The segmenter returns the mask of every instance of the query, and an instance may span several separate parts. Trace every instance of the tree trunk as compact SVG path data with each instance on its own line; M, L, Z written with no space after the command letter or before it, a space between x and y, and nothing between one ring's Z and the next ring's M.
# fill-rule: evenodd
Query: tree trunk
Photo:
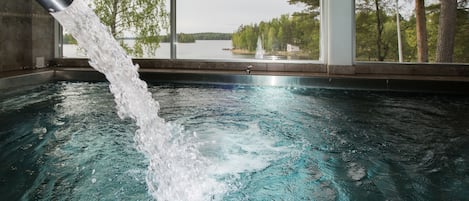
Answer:
M115 39L116 37L117 39L117 23L118 5L119 4L118 0L114 0L112 1L111 16L111 20L110 29L111 33Z
M415 0L415 4L416 26L417 42L418 56L418 62L428 62L428 41L427 37L426 20L425 5L424 0Z
M436 58L436 62L452 62L453 60L454 44L456 28L457 0L440 0L441 5L439 21L438 37L437 42Z

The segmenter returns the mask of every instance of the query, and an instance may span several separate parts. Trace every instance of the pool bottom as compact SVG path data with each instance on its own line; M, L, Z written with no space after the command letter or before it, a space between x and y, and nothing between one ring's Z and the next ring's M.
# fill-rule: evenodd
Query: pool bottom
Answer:
M196 143L202 143L201 152L212 161L211 173L230 187L230 191L215 198L222 200L463 200L468 196L469 182L467 165L469 149L465 147L469 140L468 111L469 99L464 96L425 95L277 87L254 87L234 85L183 85L163 84L150 87L154 98L160 102L162 118L185 127L184 135L197 136ZM2 166L0 170L0 190L7 200L25 199L30 200L151 200L145 184L146 160L135 148L133 138L136 127L133 122L119 119L114 109L115 105L106 83L81 83L59 82L15 91L1 95L2 104L0 137Z

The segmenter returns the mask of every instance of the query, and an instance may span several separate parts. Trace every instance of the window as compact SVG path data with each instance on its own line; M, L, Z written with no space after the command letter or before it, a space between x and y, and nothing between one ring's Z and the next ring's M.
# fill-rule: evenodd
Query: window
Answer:
M251 59L274 60L317 60L319 56L319 24L320 20L319 13L319 1L273 0L240 0L236 1L230 0L203 0L199 1L183 0L177 0L177 36L178 40L177 49L177 58L184 59ZM302 2L310 2L311 6L307 6Z
M241 0L237 1L227 0L202 0L198 1L178 0L176 7L176 33L170 33L169 21L170 17L170 0L161 0L159 14L166 14L166 16L152 20L157 21L158 47L155 52L145 46L135 46L137 40L140 36L135 28L125 24L122 16L109 21L109 10L115 9L118 11L125 8L127 13L133 7L137 8L142 5L122 5L118 3L133 1L117 1L118 7L113 9L112 5L104 4L104 0L89 0L93 2L92 6L105 23L109 25L114 23L116 28L113 32L117 40L119 40L132 56L142 58L171 58L171 34L176 34L177 41L175 41L176 52L175 59L219 59L228 60L235 59L282 60L318 60L320 53L320 0ZM79 49L72 37L64 30L63 39L63 57L86 57L86 53Z
M129 55L138 58L170 58L170 44L166 36L169 32L169 0L144 0L140 1L98 0L89 0L96 14L101 18L101 22L108 26L111 33L121 44L127 51ZM86 53L76 45L76 41L64 29L62 40L63 57L76 58L82 58L86 57Z
M469 6L467 1L440 1L436 0L416 1L424 4L420 7L415 5L415 1L404 1L390 0L372 1L356 0L356 61L416 62L469 63L469 48L466 47L469 42ZM447 15L441 8L440 2L447 4L453 7L446 11ZM418 11L421 11L422 15L415 16ZM396 18L396 11L399 11L399 18ZM441 18L445 20L440 22Z

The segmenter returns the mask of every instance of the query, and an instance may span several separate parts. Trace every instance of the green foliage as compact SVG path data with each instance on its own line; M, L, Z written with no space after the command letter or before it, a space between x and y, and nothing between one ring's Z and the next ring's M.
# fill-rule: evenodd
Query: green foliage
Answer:
M232 34L230 33L217 33L209 32L206 32L202 33L194 33L189 35L192 35L195 39L196 40L231 40L232 36Z
M66 33L68 34L64 34L63 37L63 44L77 44L77 42L75 38L70 34Z
M124 34L131 34L136 39L134 47L129 47L122 43L121 44L129 53L138 57L143 55L144 51L148 51L149 54L154 54L159 46L161 32L168 30L168 14L165 7L165 0L94 0L95 11L103 23L108 26L111 32L115 38L124 37Z
M306 5L306 8L304 12L310 13L317 12L320 5L320 0L289 0L287 1L291 4L302 4Z
M233 34L232 41L233 48L252 52L256 50L258 37L261 37L263 46L267 54L274 54L287 51L287 44L299 46L302 51L300 54L302 58L306 57L308 59L319 59L319 19L310 14L301 13L297 13L293 16L283 15L279 18L275 18L268 22L260 22L259 24L241 25L235 33Z
M236 33L233 34L232 43L233 47L236 49L245 49L249 51L253 51L255 50L257 45L258 31L258 26L256 25L241 25Z
M218 33L205 33L187 34L181 33L177 36L179 42L193 42L197 40L232 40L233 48L250 52L255 51L258 37L262 38L262 44L267 53L285 52L288 44L299 46L303 56L309 59L318 59L320 43L319 0L286 0L291 4L304 5L305 9L301 12L290 15L283 15L270 21L257 24L241 25L234 34ZM169 42L170 37L160 35L169 28L168 17L164 0L93 0L95 11L104 24L108 26L113 36L117 38L130 37L135 39L135 45L131 47L126 46L122 39L121 44L127 51L135 56L142 56L144 52L150 54L154 54L161 41ZM378 61L398 61L396 18L393 4L394 0L356 0L356 52L357 60ZM469 15L468 0L458 0L457 22L454 52L453 58L454 62L469 63ZM400 17L403 49L405 61L414 62L417 56L416 27L415 16L408 18ZM427 15L427 27L429 54L429 61L435 61L435 54L438 31L439 11L439 4L426 7ZM76 41L71 36L64 34L64 43L74 44Z
M469 45L468 47L469 41L469 9L459 9L457 12L457 24L456 31L455 46L453 58L455 62L465 63L469 63Z
M177 35L177 41L180 43L193 43L195 42L195 38L192 35L188 34L180 33L178 34Z
M291 16L287 15L283 15L268 22L260 22L259 24L241 25L233 35L232 42L233 48L252 52L256 49L258 37L261 37L263 46L267 54L281 54L287 52L287 44L299 46L301 50L299 53L295 53L295 57L306 59L319 59L320 51L320 20L319 16L320 12L319 8L320 4L320 0L287 0L291 4L304 5L305 9L301 12L295 13Z
M203 33L191 33L189 34L185 33L181 33L177 34L178 42L185 43L191 42L195 42L197 40L231 40L232 38L232 34L230 33L217 33L209 32L205 32ZM163 42L170 42L171 37L169 36L171 35L160 36L160 41Z
M397 28L395 12L392 8L393 6L387 1L379 1L379 6L383 11L380 16L382 19L382 32L379 36L376 9L376 1L368 0L358 0L356 8L356 59L360 61L376 61L380 60L389 61L398 61L397 36ZM453 61L459 63L469 63L469 49L467 45L469 42L469 10L467 7L467 1L460 1L457 16L457 23ZM416 21L414 15L407 19L400 17L404 61L411 62L417 62L417 56ZM426 6L427 16L427 32L429 52L429 61L435 61L440 9L440 4L435 5ZM381 46L381 50L378 52L378 42ZM381 51L381 55L377 54Z

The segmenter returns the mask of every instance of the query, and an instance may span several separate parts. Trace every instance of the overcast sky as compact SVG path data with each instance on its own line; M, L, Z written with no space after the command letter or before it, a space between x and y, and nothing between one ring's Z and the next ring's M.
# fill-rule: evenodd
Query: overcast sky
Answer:
M405 18L407 18L414 14L415 4L415 0L399 0L399 2L400 14ZM438 0L426 0L425 3L426 6L438 3Z
M269 21L274 18L278 18L283 14L292 14L296 12L304 10L305 6L302 4L294 5L290 5L287 0L176 0L177 4L177 32L180 33L216 32L231 33L237 30L240 25L258 23L261 21ZM414 4L414 0L399 0L401 14L406 18L413 14ZM427 5L438 2L438 0L425 0ZM165 0L168 12L169 12L170 0ZM91 2L94 0L83 0Z
M240 25L245 24L259 23L261 21L269 21L274 18L278 18L283 14L292 14L296 12L304 10L305 6L302 4L294 5L290 5L287 0L177 0L177 32L191 33L204 32L218 32L231 33L237 30ZM401 14L406 18L413 14L414 8L414 0L399 0L400 10ZM438 0L427 0L426 5L437 3ZM167 4L169 11L169 0Z
M218 32L231 33L237 30L238 27L243 24L259 23L261 21L269 21L274 18L278 18L283 14L292 14L296 11L300 11L304 9L304 5L289 5L287 0L177 0L177 32L191 33L202 32Z

